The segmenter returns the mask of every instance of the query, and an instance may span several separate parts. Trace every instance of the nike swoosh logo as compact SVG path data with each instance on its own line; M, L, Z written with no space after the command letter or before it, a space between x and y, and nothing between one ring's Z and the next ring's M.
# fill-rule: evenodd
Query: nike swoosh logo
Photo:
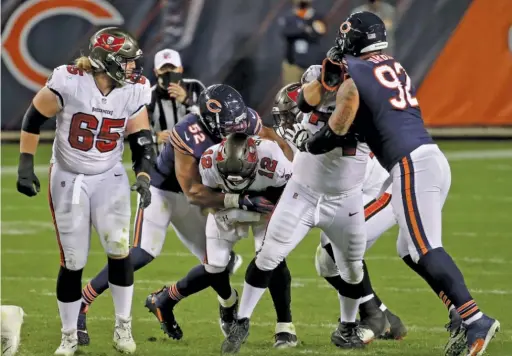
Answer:
M354 212L356 213L349 213L349 217L356 215L358 212Z
M118 177L124 175L121 173L119 174L114 174L115 177Z
M187 141L191 140L190 139L187 134L186 131L184 134Z

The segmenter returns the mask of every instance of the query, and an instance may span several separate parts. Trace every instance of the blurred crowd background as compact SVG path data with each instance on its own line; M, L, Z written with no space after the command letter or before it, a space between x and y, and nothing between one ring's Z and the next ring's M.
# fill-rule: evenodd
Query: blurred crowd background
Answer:
M432 129L451 128L456 135L473 129L475 135L512 135L512 28L512 0L260 0L254 1L238 0L2 0L1 126L3 133L19 130L23 115L33 96L54 67L70 62L87 50L89 37L101 27L112 25L125 27L138 38L144 53L144 73L156 85L155 54L164 49L171 49L177 52L180 61L174 63L185 79L193 79L207 86L216 83L227 83L239 90L248 104L265 117L269 117L275 93L285 84L299 80L303 70L312 64L319 64L333 43L339 26L351 12L363 9L377 13L386 23L391 44L389 52L403 64L419 90L419 100L427 122ZM50 130L54 127L53 119L46 128Z

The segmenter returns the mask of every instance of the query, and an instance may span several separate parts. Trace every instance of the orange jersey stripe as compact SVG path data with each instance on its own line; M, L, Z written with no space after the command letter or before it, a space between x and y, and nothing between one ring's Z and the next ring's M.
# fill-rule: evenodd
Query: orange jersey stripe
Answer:
M56 235L58 245L60 254L60 265L64 267L65 267L65 257L62 245L61 243L59 230L57 225L56 218L51 192L51 174L53 165L50 165L49 170L48 192L48 199L51 213Z
M176 148L178 148L186 152L188 151L188 154L193 154L193 149L186 144L181 138L175 129L174 128L171 132L171 144Z
M414 209L412 199L411 190L415 188L411 186L411 174L410 167L408 161L405 156L402 160L404 170L405 188L404 192L406 196L407 210L404 212L409 215L413 231L413 237L417 242L423 255L427 253L428 250L422 237L418 226L418 220L417 213Z

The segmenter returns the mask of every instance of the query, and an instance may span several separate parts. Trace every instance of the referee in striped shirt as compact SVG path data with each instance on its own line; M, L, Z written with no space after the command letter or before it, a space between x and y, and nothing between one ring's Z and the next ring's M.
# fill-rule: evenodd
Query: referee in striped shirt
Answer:
M157 84L152 87L152 99L148 109L156 147L157 154L160 152L164 144L169 141L171 131L174 125L186 115L190 112L198 112L197 101L200 93L205 87L200 81L193 79L182 78L183 69L180 56L178 52L171 49L164 49L156 53L154 60L154 71L157 78Z

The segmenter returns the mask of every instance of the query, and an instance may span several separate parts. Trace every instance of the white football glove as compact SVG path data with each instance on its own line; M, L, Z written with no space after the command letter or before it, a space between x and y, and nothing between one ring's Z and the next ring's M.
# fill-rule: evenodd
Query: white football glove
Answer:
M284 139L286 139L285 136L285 131L283 127L282 126L278 126L275 131L276 131L277 135Z
M286 129L284 134L284 138L290 142L295 146L298 148L302 147L305 141L310 137L310 133L309 132L302 124L297 124L297 123L293 125L293 129Z

